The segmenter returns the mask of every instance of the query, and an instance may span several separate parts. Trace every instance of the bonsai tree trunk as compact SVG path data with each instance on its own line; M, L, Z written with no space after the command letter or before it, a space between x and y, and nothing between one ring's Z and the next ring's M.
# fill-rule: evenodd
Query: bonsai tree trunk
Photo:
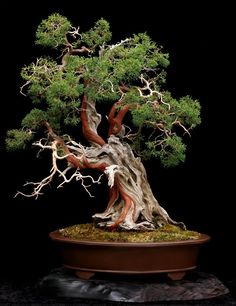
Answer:
M97 134L97 128L101 120L101 116L97 112L95 108L95 104L84 96L82 103L81 118L84 135L91 145L90 147L77 147L69 145L64 145L64 152L68 155L67 159L74 167L82 169L85 168L91 168L99 170L105 173L108 178L108 183L110 187L110 192L108 204L106 210L102 213L98 213L93 216L98 226L113 229L119 228L130 229L153 229L167 223L177 224L184 227L184 223L178 223L171 219L168 214L159 204L155 198L148 182L145 169L139 157L135 157L130 146L114 134L122 136L123 127L122 122L125 114L128 110L127 105L119 110L118 114L115 117L115 112L118 102L113 106L108 117L110 123L109 136L107 143Z
M134 156L129 144L124 144L115 136L111 135L108 140L108 144L106 149L108 153L110 164L104 171L108 177L110 192L109 201L106 210L102 213L95 214L94 217L99 226L114 228L120 227L126 229L153 229L167 223L178 224L170 218L167 213L159 204L155 198L148 182L146 172L140 158Z

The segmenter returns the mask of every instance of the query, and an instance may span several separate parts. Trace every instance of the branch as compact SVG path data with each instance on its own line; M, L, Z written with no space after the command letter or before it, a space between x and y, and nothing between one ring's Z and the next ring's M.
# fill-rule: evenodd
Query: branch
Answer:
M63 170L60 170L57 163L58 160L66 160L74 162L76 159L78 164L82 164L81 160L84 159L84 155L79 158L77 157L67 149L68 154L61 156L58 155L58 146L61 146L61 141L54 140L51 145L41 143L43 142L41 140L33 144L39 147L44 150L45 149L50 149L52 152L52 167L48 176L39 182L28 182L24 184L24 186L33 185L34 187L32 193L28 194L18 191L15 196L22 195L26 197L34 197L37 199L39 195L44 194L41 192L43 188L51 183L56 174L64 180L59 184L57 188L61 188L65 183L69 183L74 179L77 181L81 181L82 186L83 186L88 194L92 197L91 193L88 189L91 185L87 185L85 182L86 179L90 179L92 183L100 184L101 178L103 174L96 180L90 175L82 175L79 167L75 167L74 173L67 177L66 175L68 171L73 168L70 166ZM64 144L64 150L66 147Z
M91 53L91 50L84 46L75 49L72 44L68 41L67 35L65 35L65 39L66 45L65 43L65 48L62 53L60 57L62 57L61 61L62 63L63 64L59 67L62 69L66 66L66 56L69 55L73 55L87 53ZM68 31L68 35L69 33L75 40L76 36L80 36L81 41L82 40L82 36L79 32L79 26L77 29L74 27L72 27L72 31Z
M115 93L114 89L114 85L110 80L106 80L106 82L110 83L111 87L111 91L114 93Z
M131 40L131 38L127 38L123 40L122 40L118 43L110 46L108 47L110 50L114 50L113 49L125 44L127 42Z
M108 135L110 136L111 134L116 135L120 133L122 129L122 122L127 112L129 111L131 106L130 105L126 105L122 107L116 116L115 117L116 107L122 103L121 101L117 101L112 107L108 116L108 122L110 123Z
M24 87L25 87L31 83L31 82L29 79L27 82L20 87L20 93L24 96L28 96L24 93L23 92Z
M182 124L181 123L180 121L176 119L172 124L174 125L175 124L179 125L185 132L186 133L190 136L188 137L191 137L191 135L188 129Z
M82 41L82 36L79 32L80 27L78 26L77 28L73 27L71 27L72 29L72 31L68 31L68 35L69 33L75 40L77 35L78 36L79 36Z
M84 46L83 46L80 48L78 48L74 49L71 44L67 45L68 49L69 47L69 54L72 55L84 53L90 53L91 51L91 50Z
M144 78L142 74L141 73L140 79L142 83L145 83L145 86L141 88L139 87L137 87L137 89L139 92L140 96L144 98L148 98L154 95L155 93L158 97L158 100L163 104L167 105L169 110L170 110L170 104L163 101L163 96L160 92L156 90L152 90L150 86L151 86L153 82L152 81L150 82ZM150 93L144 96L143 91L147 91Z

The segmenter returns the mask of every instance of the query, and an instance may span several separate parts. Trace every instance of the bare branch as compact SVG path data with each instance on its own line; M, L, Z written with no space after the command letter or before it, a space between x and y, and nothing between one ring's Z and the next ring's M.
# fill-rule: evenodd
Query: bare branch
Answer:
M106 82L109 82L111 86L111 90L114 94L115 91L114 90L114 85L110 80L106 80Z
M25 87L31 83L31 82L29 79L27 82L20 87L20 93L24 96L25 96L27 95L23 93L23 91L24 87Z
M77 29L76 27L71 27L72 29L72 31L68 31L68 35L69 34L74 38L76 38L76 36L79 36L82 41L82 36L79 32L80 27L78 25Z
M113 49L118 47L122 45L131 40L130 38L125 38L127 39L122 40L118 43L110 46L108 47L110 50L114 50Z
M92 183L100 184L100 182L102 175L100 175L96 181L92 176L88 175L82 175L78 167L74 172L74 173L67 177L66 175L72 167L68 167L63 170L60 170L57 161L60 160L66 160L70 155L79 160L83 160L84 156L85 155L77 156L72 153L66 154L62 156L58 155L58 140L54 140L51 144L43 144L44 139L42 139L34 143L34 145L39 147L43 150L48 149L52 151L52 167L50 171L50 175L49 175L39 182L27 182L23 185L26 186L30 185L34 186L32 193L28 194L18 191L15 196L22 195L26 197L34 197L37 199L39 195L42 195L42 189L51 183L53 179L56 174L64 180L59 184L57 188L61 188L65 183L69 183L74 179L77 181L81 181L82 185L91 198L92 196L88 189L91 185L87 185L84 180L90 179ZM77 147L80 147L79 143Z
M180 121L176 119L172 124L174 125L175 124L179 125L185 132L186 133L190 136L188 137L191 137L191 135L188 129L182 124L181 123Z
M151 87L150 87L153 83L153 81L149 81L144 78L143 75L144 74L141 74L140 79L142 83L145 83L145 86L141 88L140 87L136 87L139 92L140 96L144 98L148 98L154 95L156 95L158 96L158 100L163 104L167 105L169 110L170 110L170 104L165 102L164 103L163 96L159 91L151 89ZM143 94L143 91L148 91L149 93L150 94L146 94L148 95Z

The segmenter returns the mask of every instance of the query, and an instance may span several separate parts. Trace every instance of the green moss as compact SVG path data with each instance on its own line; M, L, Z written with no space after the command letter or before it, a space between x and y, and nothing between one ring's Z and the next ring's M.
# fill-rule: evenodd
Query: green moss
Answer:
M111 232L100 228L96 228L94 224L89 223L87 224L80 224L71 226L60 230L61 234L66 237L74 239L90 241L100 241L123 242L148 242L169 241L182 240L197 239L200 235L198 232L186 230L183 230L176 226L172 225L166 225L159 229L152 231L121 231Z

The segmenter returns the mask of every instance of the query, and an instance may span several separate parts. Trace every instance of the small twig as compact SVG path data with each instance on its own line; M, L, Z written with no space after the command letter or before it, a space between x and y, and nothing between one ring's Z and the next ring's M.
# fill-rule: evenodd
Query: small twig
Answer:
M176 119L172 124L174 125L175 124L179 125L185 132L186 133L190 136L188 137L191 137L191 135L188 129L182 124L181 123L180 121Z

